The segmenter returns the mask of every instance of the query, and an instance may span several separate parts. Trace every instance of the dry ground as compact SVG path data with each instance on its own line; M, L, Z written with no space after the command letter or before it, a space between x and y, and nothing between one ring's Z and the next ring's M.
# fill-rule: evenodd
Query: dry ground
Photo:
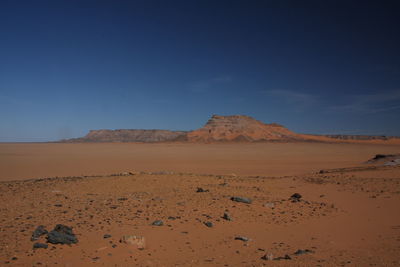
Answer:
M236 144L156 144L108 143L64 144L60 143L14 144L0 143L0 180L13 180L43 177L72 176L115 173L128 170L138 171L169 171L208 174L225 174L275 176L293 175L312 172L325 168L351 167L359 164L379 153L384 154L399 153L400 145L337 144L309 143L258 143Z
M123 144L101 144L89 152L83 148L91 145L80 145L79 154L71 144L58 153L54 146L59 148L66 144L28 144L25 157L32 162L23 162L23 145L0 150L2 169L9 162L15 162L11 166L20 174L13 177L20 180L0 182L1 219L0 265L11 266L228 266L400 266L400 167L371 167L361 164L374 154L398 152L398 147L385 146L298 144L217 145L186 147L182 145L130 145L122 149ZM51 245L46 249L32 249L31 234L38 225L44 225L49 230L59 223L71 226L80 241L76 245ZM22 166L34 173L43 171L32 167L45 161L42 167L51 169L44 176L52 176L57 167L64 173L75 175L75 171L89 175L91 171L95 174L107 171L106 148L110 150L111 169L121 167L118 171L132 171L130 175L82 177L22 180ZM124 235L144 235L147 245L143 251L118 241ZM232 202L231 196L249 197L254 201L250 204ZM302 195L301 202L293 202L288 199L294 192ZM167 148L172 146L174 160L168 162ZM86 159L76 170L66 168L71 164L76 163ZM347 167L321 173L315 171L326 167L334 168ZM154 220L163 220L164 226L151 226ZM273 259L287 255L292 259L266 260L266 255ZM312 251L302 255L293 255L299 249ZM223 175L200 175L206 173L228 171ZM137 171L140 164L148 164L145 172ZM221 218L226 211L232 218L232 222ZM167 172L155 172L172 162ZM248 165L257 171L245 175ZM234 240L239 236L247 237L249 241ZM119 165L115 158L120 159L130 158ZM196 193L198 186L209 191ZM185 172L197 166L199 172ZM211 222L214 227L207 227L204 222ZM281 166L283 172L277 173L277 166ZM145 157L137 156L141 150ZM101 164L90 166L97 160ZM12 173L9 168L1 172ZM225 167L219 168L218 160ZM44 236L38 241L46 242ZM348 166L360 166L355 169ZM110 238L103 238L106 233Z

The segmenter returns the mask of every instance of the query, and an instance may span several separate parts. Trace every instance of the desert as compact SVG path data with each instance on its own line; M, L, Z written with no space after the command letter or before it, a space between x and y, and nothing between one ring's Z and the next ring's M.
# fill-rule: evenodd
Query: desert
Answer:
M263 266L312 267L398 267L400 263L400 1L336 1L154 0L148 1L72 0L0 0L0 267L133 267L259 267Z
M400 203L400 170L398 165L384 164L395 159L400 146L383 144L315 143L240 143L86 143L0 144L1 183L1 223L2 239L0 245L2 265L9 266L240 266L399 266L400 216L398 210ZM57 224L71 227L77 243L50 243L45 233L32 241L32 235L39 225L50 233ZM374 159L376 154L395 156L391 158ZM137 246L139 237L144 239L144 245ZM125 242L126 237L135 237L134 242Z

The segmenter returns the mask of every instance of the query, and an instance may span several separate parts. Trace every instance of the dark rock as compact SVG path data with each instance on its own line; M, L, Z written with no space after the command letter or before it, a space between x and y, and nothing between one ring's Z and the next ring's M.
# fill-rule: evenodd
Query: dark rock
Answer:
M155 221L150 225L157 226L162 226L163 225L163 221L161 220L157 220Z
M286 254L284 257L279 257L272 259L275 260L291 260L291 257L290 256Z
M232 221L232 219L229 214L225 212L223 216L221 217L224 219L228 221Z
M70 244L77 243L78 241L71 228L67 226L60 224L58 224L52 231L48 233L47 238L47 242L53 244Z
M41 236L47 234L48 232L45 228L45 226L41 225L37 227L34 231L31 238L31 241L35 241L39 239L40 237Z
M234 240L240 240L241 241L248 242L249 240L249 238L242 236L238 236L234 238L236 239Z
M47 249L48 247L48 245L44 243L36 243L33 245L33 249L37 249L42 248Z
M17 260L19 258L15 257L12 257L11 260Z
M266 254L260 258L263 260L273 260L273 255L271 254Z
M251 204L252 202L252 200L248 198L242 197L231 197L231 200L237 202L245 203L247 204Z
M211 222L206 222L203 224L210 228L213 227L213 223Z
M109 234L104 234L103 238L106 239L111 237L111 235Z
M198 193L205 192L209 192L209 190L204 189L200 187L198 187L196 192Z
M290 198L291 201L294 202L300 202L300 201L302 197L299 193L294 193Z
M293 254L297 255L301 255L310 253L314 253L314 251L308 249L302 250L300 249L298 250Z

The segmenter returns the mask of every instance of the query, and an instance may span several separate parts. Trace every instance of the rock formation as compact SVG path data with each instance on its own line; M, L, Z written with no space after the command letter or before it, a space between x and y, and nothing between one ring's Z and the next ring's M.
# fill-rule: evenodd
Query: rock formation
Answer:
M203 142L226 141L243 141L247 142L258 141L287 141L302 140L301 136L276 123L266 124L250 117L241 115L223 116L213 115L204 127L188 133L188 140L194 142Z
M186 132L182 131L156 130L146 130L124 129L119 130L91 130L85 137L79 138L64 140L64 142L154 142L177 141L186 141Z
M202 128L192 131L146 130L127 129L113 130L92 130L84 137L65 140L60 142L159 142L169 142L180 141L205 143L214 142L260 142L264 141L273 142L293 142L297 141L304 142L328 142L332 143L345 142L400 142L400 138L396 137L357 135L318 135L300 134L293 132L281 125L274 123L267 124L248 116L240 115L225 116L213 115Z

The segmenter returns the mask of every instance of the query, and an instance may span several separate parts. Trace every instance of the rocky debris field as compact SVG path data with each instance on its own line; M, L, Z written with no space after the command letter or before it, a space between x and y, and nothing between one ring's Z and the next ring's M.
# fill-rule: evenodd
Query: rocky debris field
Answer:
M202 175L166 172L151 173L139 172L127 172L106 176L66 177L7 182L0 182L1 217L0 222L0 265L25 266L84 266L88 265L111 266L329 266L398 266L400 262L400 221L398 209L400 202L400 169L394 165L371 170L349 169L336 172L324 171L307 175L280 177Z

